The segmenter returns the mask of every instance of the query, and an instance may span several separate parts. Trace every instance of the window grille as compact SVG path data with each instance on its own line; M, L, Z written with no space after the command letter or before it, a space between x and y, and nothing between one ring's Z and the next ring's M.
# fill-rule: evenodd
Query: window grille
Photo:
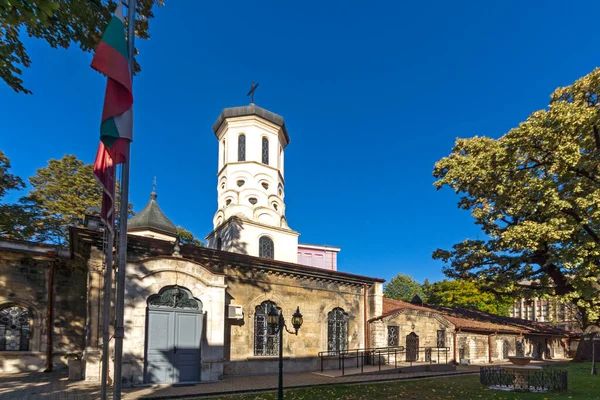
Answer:
M26 308L15 306L0 309L0 350L7 351L29 351L30 324L28 312Z
M340 308L335 308L330 312L328 314L328 351L344 352L347 348L347 336L348 314L344 312L344 310Z
M390 347L394 347L399 345L399 327L397 326L389 326L387 327L388 331L388 346Z
M438 330L437 333L437 347L440 348L446 347L446 331L444 330Z
M245 161L246 157L246 144L245 135L241 134L238 138L238 161Z
M254 349L254 354L257 356L275 356L279 355L279 335L275 333L275 330L270 327L267 322L267 315L273 308L277 308L276 304L270 301L266 301L256 307L255 314Z
M268 237L264 236L259 239L259 257L271 259L274 259L274 244L272 240Z
M263 136L262 141L262 163L268 165L269 163L269 142L267 138Z

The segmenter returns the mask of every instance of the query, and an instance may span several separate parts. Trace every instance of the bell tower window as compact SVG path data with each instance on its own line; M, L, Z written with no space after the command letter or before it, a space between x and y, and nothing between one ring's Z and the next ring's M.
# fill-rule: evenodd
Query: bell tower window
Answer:
M268 165L269 163L269 140L265 137L263 137L262 140L262 163Z
M259 239L259 257L263 258L274 259L274 244L272 240L268 237L264 236Z
M238 161L245 161L246 159L246 143L245 136L246 135L242 134L238 136Z

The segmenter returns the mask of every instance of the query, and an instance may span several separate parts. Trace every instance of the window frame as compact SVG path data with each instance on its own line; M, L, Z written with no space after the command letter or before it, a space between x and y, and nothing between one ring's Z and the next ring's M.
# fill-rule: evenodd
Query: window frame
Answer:
M446 348L447 340L446 330L444 329L438 329L436 333L436 344L437 348Z
M387 341L388 347L396 347L400 346L399 343L399 326L397 325L388 325L387 328ZM391 334L391 332L392 334L394 329L395 331L395 341L393 340L394 338Z
M21 352L30 350L32 338L32 328L31 313L29 309L20 305L12 304L0 308L0 351ZM19 342L12 348L7 348L8 344L14 342L6 340L16 336L16 334L12 334L9 338L6 331L11 332L19 330L18 337ZM8 311L8 310L18 309L16 316ZM17 328L8 328L11 326L15 326ZM26 321L19 321L24 318Z
M243 133L238 136L238 162L241 162L246 161L246 137Z
M333 352L338 353L347 351L348 345L348 328L349 314L339 307L337 307L328 312L327 323L327 340L328 352Z
M258 248L259 246L258 253L259 257L269 259L276 259L274 258L275 252L275 248L273 239L268 236L261 236L259 239ZM270 249L271 250L266 253L264 252L269 249L267 248L266 244L270 244Z
M274 308L275 308L282 312L275 302L268 300L263 302L255 308L254 323L254 356L279 356L279 334L275 333L275 330L268 325L268 313Z
M269 140L268 138L263 136L262 139L261 151L262 155L261 159L263 164L268 165L269 165Z

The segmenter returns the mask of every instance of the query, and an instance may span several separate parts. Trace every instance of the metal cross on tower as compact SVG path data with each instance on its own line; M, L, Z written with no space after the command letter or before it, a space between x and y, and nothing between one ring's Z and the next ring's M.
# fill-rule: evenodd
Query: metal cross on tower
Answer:
M255 91L259 85L259 83L254 84L254 81L252 81L251 86L251 88L247 94L247 96L250 96L251 94L251 102L253 105L254 101L254 97Z

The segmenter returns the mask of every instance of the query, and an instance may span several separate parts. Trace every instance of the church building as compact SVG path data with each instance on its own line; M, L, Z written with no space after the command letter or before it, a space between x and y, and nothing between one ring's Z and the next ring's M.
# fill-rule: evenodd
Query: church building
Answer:
M445 352L446 358L435 362L453 363L466 359L479 362L503 360L534 342L539 356L562 358L567 333L560 330L542 330L514 319L496 320L484 313L465 314L457 310L429 307L423 304L400 302L383 298L383 279L347 273L338 270L338 247L298 243L299 233L291 228L286 217L284 153L291 140L283 117L253 104L224 109L212 127L218 143L217 205L206 248L179 243L175 226L159 206L157 193L153 191L145 208L129 220L125 299L125 330L122 383L132 385L150 383L165 384L222 380L222 376L274 373L278 372L279 336L267 325L268 313L275 309L282 313L289 326L292 315L298 308L304 317L298 335L283 334L285 371L317 371L324 363L319 353L335 356L347 351L378 347L402 349L412 361L431 359L432 349ZM71 227L69 248L58 248L44 244L0 239L0 372L16 372L64 365L68 358L80 357L83 379L98 382L101 374L103 297L114 293L104 293L106 233L97 216L86 216L85 226ZM337 362L323 368L338 368Z

